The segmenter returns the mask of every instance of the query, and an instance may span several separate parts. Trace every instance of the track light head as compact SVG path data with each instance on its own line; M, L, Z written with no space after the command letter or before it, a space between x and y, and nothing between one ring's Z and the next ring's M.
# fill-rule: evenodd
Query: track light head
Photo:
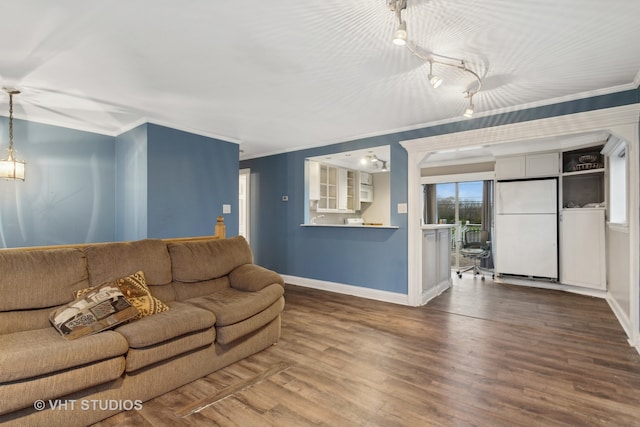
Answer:
M443 83L443 79L438 76L431 74L428 76L430 83L433 87L433 88L437 88Z
M433 87L433 88L437 88L442 84L443 80L443 79L438 76L433 74L433 62L431 59L429 62L429 74L428 76L430 83Z
M402 46L406 45L407 41L407 31L406 22L402 21L393 36L393 42L395 45Z
M470 103L468 107L466 109L464 113L464 116L468 118L470 118L473 116L474 112L474 108L473 104Z
M469 103L464 113L464 116L468 118L472 117L474 113L473 96L476 93L474 92L469 91L468 93L467 91L467 98L469 99Z

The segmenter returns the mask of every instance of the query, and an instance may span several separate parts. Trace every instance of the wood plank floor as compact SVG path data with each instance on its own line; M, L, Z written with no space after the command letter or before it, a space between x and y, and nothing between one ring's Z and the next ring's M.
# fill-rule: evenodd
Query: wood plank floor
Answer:
M454 279L454 286L424 307L412 308L287 285L281 341L271 348L144 404L143 409L119 414L95 426L305 426L309 425L344 426L640 426L640 356L626 341L625 335L605 301L563 292L502 285L467 277Z

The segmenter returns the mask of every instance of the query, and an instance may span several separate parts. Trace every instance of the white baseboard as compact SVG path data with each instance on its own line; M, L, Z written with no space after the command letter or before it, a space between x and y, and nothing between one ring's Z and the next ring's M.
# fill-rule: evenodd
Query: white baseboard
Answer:
M355 296L369 299L392 303L404 305L408 305L408 295L392 292L373 289L357 286L326 281L287 275L282 275L284 282L289 284L316 289Z
M563 291L597 298L606 299L608 294L607 291L585 288L548 281L541 279L538 280L534 279L526 279L508 276L497 276L493 279L495 283L516 285L529 287Z
M631 322L628 316L613 297L609 296L606 299L609 305L621 326L628 337L633 337L632 333ZM631 346L634 344L630 342Z
M450 279L442 282L433 288L427 291L422 293L421 305L425 305L430 301L441 294L452 286L452 280Z

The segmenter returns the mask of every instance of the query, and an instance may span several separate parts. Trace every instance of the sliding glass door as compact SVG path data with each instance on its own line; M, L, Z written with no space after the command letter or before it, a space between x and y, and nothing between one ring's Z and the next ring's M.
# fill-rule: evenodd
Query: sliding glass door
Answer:
M459 255L459 248L467 230L487 230L491 236L493 180L488 180L445 182L424 185L424 207L423 222L429 224L453 224L457 225L452 230L451 242L452 248L452 267L458 268L466 265L468 261Z

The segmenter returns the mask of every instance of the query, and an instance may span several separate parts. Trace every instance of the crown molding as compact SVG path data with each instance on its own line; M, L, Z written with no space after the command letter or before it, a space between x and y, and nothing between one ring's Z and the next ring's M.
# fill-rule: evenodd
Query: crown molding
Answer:
M559 134L577 134L610 128L614 126L634 123L638 122L638 114L640 114L640 103L615 107L527 121L477 129L402 141L400 143L408 152L431 152L449 148L460 148L471 145L497 144L514 141L514 134L518 135L518 140L536 139L555 136Z
M241 141L233 138L216 134L195 129L184 126L179 126L173 123L150 119L145 117L143 117L125 126L118 131L115 136L117 136L129 131L143 124L151 124L166 127L172 129L189 133L226 142L237 144L241 144Z

